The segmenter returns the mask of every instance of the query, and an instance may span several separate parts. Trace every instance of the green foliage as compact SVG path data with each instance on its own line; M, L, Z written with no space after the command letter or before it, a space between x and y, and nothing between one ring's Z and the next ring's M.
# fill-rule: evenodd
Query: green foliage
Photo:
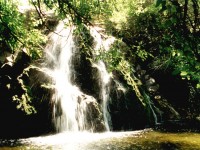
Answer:
M29 66L23 70L23 71L17 78L17 80L23 92L21 95L16 95L12 96L13 101L16 102L17 106L17 109L19 109L23 111L27 114L29 115L35 113L36 113L36 112L35 108L31 105L33 98L32 94L31 89L25 82L25 79L23 78L27 77L25 78L29 77L29 73L30 69L39 69L36 67L31 65Z
M198 35L200 30L199 20L198 22L199 3L195 0L187 2L183 0L177 1L166 0L166 1L161 0L157 0L154 4L147 1L132 1L126 0L125 3L120 2L115 8L121 8L116 11L117 14L124 14L123 18L117 17L120 15L115 15L111 17L109 25L113 22L113 26L108 28L112 29L112 33L123 39L124 42L130 47L130 51L127 50L125 55L130 58L135 57L139 61L148 62L148 64L151 64L151 68L158 69L171 70L173 75L179 76L183 79L191 80L197 83L196 87L199 87L200 80L199 73L200 72L199 67L200 52L199 47L200 40Z
M199 26L198 24L194 25L195 26L191 25L191 21L195 24L195 16L196 14L191 11L195 6L190 1L187 5L187 13L186 10L182 11L178 8L183 5L185 4L181 3L166 3L166 10L163 11L160 16L157 17L157 24L158 28L163 35L162 37L161 35L161 40L156 42L159 44L160 54L158 55L164 56L168 61L169 59L168 67L169 67L173 70L172 74L175 75L179 75L183 79L192 80L196 82L197 84L197 89L200 82L200 76L199 78L200 73L199 66L200 50L199 48L200 38L198 37L196 32L199 32ZM189 16L186 18L184 18L184 14ZM160 61L160 65L164 63Z
M141 83L139 79L138 79L134 76L132 68L129 63L129 62L125 60L121 60L117 66L117 68L116 69L121 72L124 77L124 78L131 87L132 85L132 87L141 103L142 103L143 106L146 106L146 101L144 99L143 95L142 95L140 90L139 87L141 84L139 83Z
M37 29L37 25L39 25L35 23L38 22L38 19L34 18L32 14L28 12L28 16L19 12L17 4L15 1L1 0L0 1L0 52L6 51L10 51L14 53L16 51L25 48L28 55L32 57L34 59L41 57L42 46L45 42L46 41L46 37Z
M26 93L24 94L22 94L20 98L18 95L15 95L11 98L13 98L13 102L14 100L18 105L17 104L17 109L19 109L23 111L27 114L29 115L36 112L35 108L28 103L32 101L31 100L30 96Z
M118 40L116 40L112 45L112 47L108 50L110 51L105 51L104 49L102 50L101 48L100 53L101 54L97 57L98 59L106 61L106 62L108 65L108 70L111 71L115 70L118 66L119 64L124 58L125 51L127 47L126 48L126 44L125 46L122 41Z
M45 0L43 1L48 7L53 8L53 6L59 6L56 8L54 7L58 14L61 18L65 18L70 16L72 21L76 24L80 24L83 23L87 24L91 24L91 22L90 21L96 17L104 12L107 3L103 1L97 0L93 0L89 1L83 0L78 1L76 0L63 1L57 0Z
M1 50L2 52L2 48L6 48L7 52L9 50L15 51L13 50L19 48L20 44L22 44L23 43L19 40L22 38L23 34L23 25L24 17L21 16L17 9L17 5L16 5L12 2L10 2L6 0L1 0L0 3L0 34Z
M36 59L41 57L42 55L43 46L46 40L46 36L42 34L38 27L39 27L39 20L37 14L29 10L25 12L21 13L19 10L17 1L13 0L0 0L0 55L5 52L15 53L13 60L13 64L17 63L18 59L22 58L16 58L21 51L22 51L29 55L32 59ZM26 67L20 75L15 73L18 71L13 72L13 76L17 78L12 78L12 83L6 84L7 88L11 88L13 91L9 93L13 100L17 104L16 108L28 114L36 113L35 109L32 105L33 95L32 97L30 86L26 83L25 85L25 78L24 76L28 77L28 71ZM30 62L24 62L24 66ZM22 66L19 70L24 68ZM10 76L8 73L6 76Z
M53 9L55 5L56 1L57 0L43 0L44 4L48 6L46 7L50 7L48 8Z
M109 51L102 50L100 54L97 58L98 59L103 60L105 61L108 67L109 71L117 70L118 71L122 74L124 78L127 82L127 84L131 86L135 92L138 98L144 107L146 104L140 90L141 83L139 79L135 76L134 77L134 73L133 66L131 66L130 62L128 62L125 58L126 49L128 48L122 41L118 40L112 45L112 46Z
M90 34L90 32L84 24L80 24L78 25L77 25L74 31L74 35L75 35L77 40L76 43L76 44L80 50L81 53L85 54L85 55L89 61L90 59L91 61L92 53L92 48L93 40Z

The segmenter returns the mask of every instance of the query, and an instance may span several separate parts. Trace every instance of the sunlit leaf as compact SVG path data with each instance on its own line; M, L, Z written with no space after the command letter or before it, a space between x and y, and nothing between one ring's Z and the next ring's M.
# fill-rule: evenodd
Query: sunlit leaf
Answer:
M183 76L185 76L189 73L185 71L181 71L180 75Z

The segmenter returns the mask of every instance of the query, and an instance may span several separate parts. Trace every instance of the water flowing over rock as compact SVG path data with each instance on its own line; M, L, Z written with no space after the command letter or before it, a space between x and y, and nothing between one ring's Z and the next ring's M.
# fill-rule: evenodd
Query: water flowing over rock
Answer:
M111 86L110 85L111 79L111 75L107 72L106 67L103 61L101 60L97 61L99 62L93 64L93 66L97 68L98 70L99 80L100 90L100 94L99 96L102 101L102 105L104 121L105 121L106 130L109 131L112 129L112 122L110 114L108 110L109 106L110 90ZM97 52L101 50L107 51L105 50L109 50L111 43L112 45L115 39L112 37L108 38L105 40L100 36L102 35L98 32L97 28L91 28L90 31L91 36L94 38L95 48L94 46L95 53L99 53ZM101 29L100 27L99 29Z
M108 103L110 96L110 85L111 79L109 78L111 78L107 71L104 63L102 62L104 61L100 61L96 64L95 65L98 69L99 74L100 78L101 83L100 81L99 83L101 88L100 91L100 97L102 100L103 115L105 123L106 129L107 131L111 131L109 130L112 129L112 125L110 113L108 111Z
M95 132L100 132L105 131L105 125L103 121L103 117L102 112L100 108L98 103L97 103L95 98L91 96L85 95L87 94L83 94L79 96L78 97L77 99L79 104L76 111L77 111L77 119L80 125L84 125L79 127L81 128L79 130L83 131L84 130ZM82 122L87 122L84 124L82 124Z
M74 26L65 28L63 22L60 22L57 27L54 34L53 32L50 36L50 41L46 48L47 60L44 65L45 67L43 68L47 74L51 77L52 81L52 85L54 89L51 100L53 104L53 122L55 123L55 127L57 132L64 131L85 131L83 130L92 131L101 131L105 129L103 124L103 120L99 105L96 101L94 97L85 94L81 91L77 85L73 84L72 80L75 75L75 71L73 67L73 61L77 48L74 41L73 32Z

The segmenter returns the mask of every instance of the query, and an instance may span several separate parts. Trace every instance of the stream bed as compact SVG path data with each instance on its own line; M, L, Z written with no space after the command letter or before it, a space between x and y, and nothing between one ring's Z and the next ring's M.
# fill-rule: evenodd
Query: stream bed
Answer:
M124 132L117 132L95 133L86 133L88 132L76 133L64 132L59 134L28 138L24 139L20 139L14 140L15 139L6 140L0 139L0 150L142 150L140 149L147 150L189 150L195 150L200 149L200 133L188 132L175 133L155 131L151 129L147 129L143 130Z

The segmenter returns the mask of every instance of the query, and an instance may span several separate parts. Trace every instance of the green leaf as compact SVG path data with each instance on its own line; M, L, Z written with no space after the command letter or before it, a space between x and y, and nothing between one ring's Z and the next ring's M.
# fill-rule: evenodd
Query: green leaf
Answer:
M172 75L176 75L180 73L180 70L177 69L173 71L172 74Z
M157 8L161 3L162 5L162 0L155 0L156 6Z
M186 76L188 73L185 71L181 71L180 75L182 76Z

